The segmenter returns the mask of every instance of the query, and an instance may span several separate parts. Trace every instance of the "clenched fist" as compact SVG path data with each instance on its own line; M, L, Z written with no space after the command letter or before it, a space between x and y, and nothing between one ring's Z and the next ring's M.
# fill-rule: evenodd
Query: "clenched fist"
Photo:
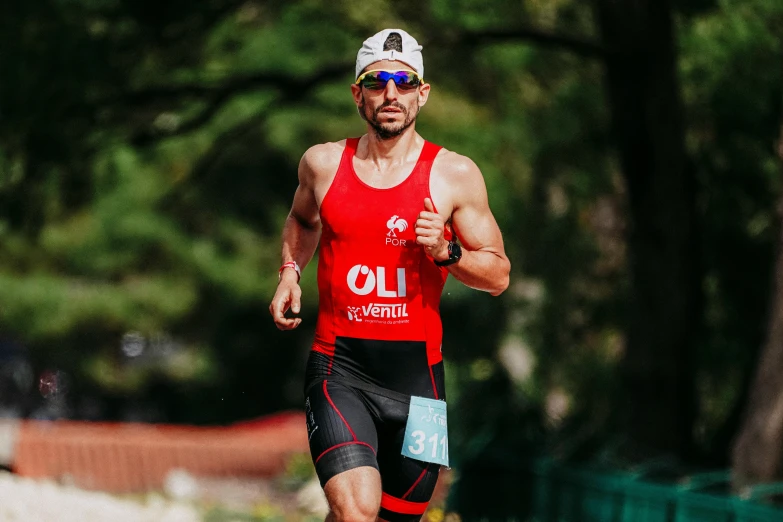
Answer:
M282 271L281 279L269 308L271 314L278 329L283 330L291 330L297 327L301 323L302 319L297 317L289 318L284 315L289 309L295 314L299 314L301 303L301 289L298 283L298 278L297 273L290 269Z
M434 206L430 198L424 198L424 211L420 212L415 225L416 242L424 247L425 251L436 261L442 261L449 258L448 243L444 236L445 224L444 219L435 211Z

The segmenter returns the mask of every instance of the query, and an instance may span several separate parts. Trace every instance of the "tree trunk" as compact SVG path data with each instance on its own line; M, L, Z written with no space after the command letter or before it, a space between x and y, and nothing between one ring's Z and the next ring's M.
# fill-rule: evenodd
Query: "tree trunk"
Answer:
M732 452L733 474L734 485L736 489L758 482L770 481L776 478L780 467L781 449L783 442L783 225L781 225L776 264L774 285L766 341L761 353L755 378L746 407L744 420ZM781 174L783 178L783 122L777 151L781 160ZM778 210L779 214L783 214L783 193L782 191Z
M682 114L670 0L594 0L604 44L608 49L606 60L606 81L613 126L619 148L619 157L629 196L631 229L629 240L631 295L627 346L622 368L626 394L626 432L633 442L652 449L684 454L690 449L695 408L692 369L692 355L702 313L701 276L695 209L695 184L686 159Z

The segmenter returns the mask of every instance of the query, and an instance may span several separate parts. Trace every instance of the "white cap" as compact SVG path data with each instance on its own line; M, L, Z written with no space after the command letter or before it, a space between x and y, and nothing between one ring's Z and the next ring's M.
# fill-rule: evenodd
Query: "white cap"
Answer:
M403 62L412 68L422 77L424 77L422 47L412 36L402 29L385 29L365 40L357 55L356 64L356 78L368 65L381 60L395 60Z

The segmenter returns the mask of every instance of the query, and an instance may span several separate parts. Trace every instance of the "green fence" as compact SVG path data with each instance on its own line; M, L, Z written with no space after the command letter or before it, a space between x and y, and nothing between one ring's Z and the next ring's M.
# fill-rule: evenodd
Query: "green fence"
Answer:
M783 495L783 483L758 485L739 496L730 493L730 474L726 471L693 474L684 476L674 467L665 462L655 462L627 471L610 471L564 465L546 458L533 462L533 522L783 522L783 503L779 503L779 496Z

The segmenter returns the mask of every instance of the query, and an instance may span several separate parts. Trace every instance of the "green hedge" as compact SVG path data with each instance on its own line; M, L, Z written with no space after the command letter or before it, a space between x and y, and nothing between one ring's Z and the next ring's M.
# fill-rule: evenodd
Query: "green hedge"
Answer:
M783 483L757 485L740 496L732 494L730 487L730 475L728 471L722 471L681 476L673 466L659 464L628 471L615 471L565 465L546 458L534 462L531 468L534 479L532 522L778 522L783 521L783 504L775 504L772 497L783 494Z

